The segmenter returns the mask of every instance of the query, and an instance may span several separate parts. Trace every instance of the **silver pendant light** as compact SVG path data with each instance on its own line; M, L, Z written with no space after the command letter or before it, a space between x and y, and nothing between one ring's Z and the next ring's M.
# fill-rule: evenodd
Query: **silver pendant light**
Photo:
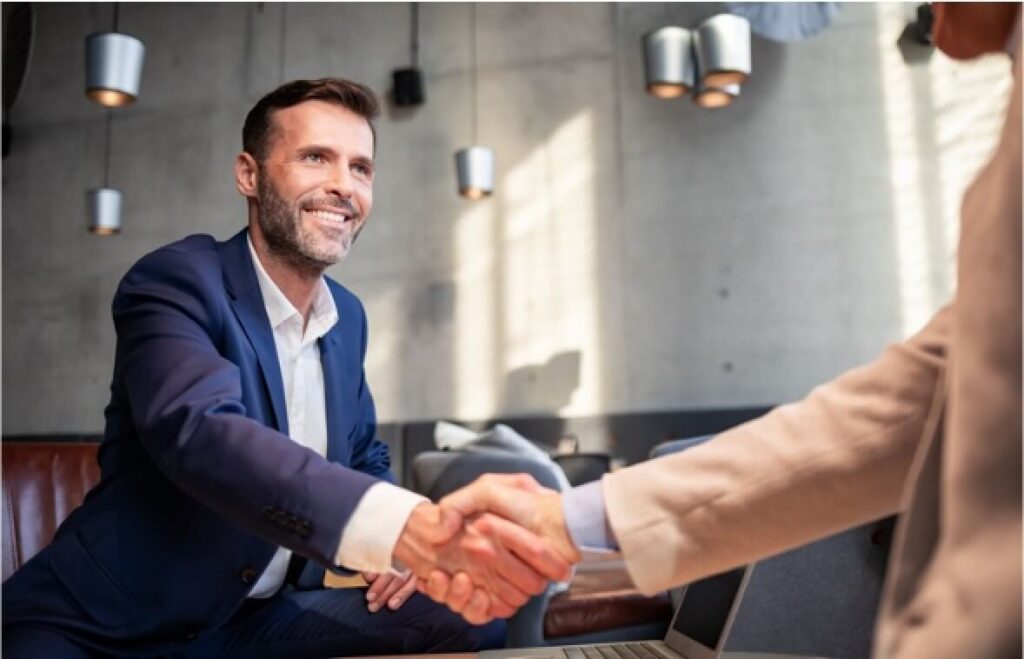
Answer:
M110 153L112 112L107 110L104 146L104 164L103 187L91 189L87 194L88 229L91 234L102 236L108 236L120 233L121 229L121 216L122 196L120 191L109 186Z
M724 107L731 104L740 94L741 86L737 83L719 88L703 86L698 86L694 93L694 102L701 107L709 109L714 109Z
M494 178L495 160L494 151L488 147L475 145L457 151L455 157L458 191L461 196L471 200L479 200L491 195L494 189ZM477 29L476 2L471 5L472 19L472 39L471 43L473 71L472 78L472 132L474 143L478 138L477 113L477 58L476 47Z
M734 84L742 84L751 73L750 24L745 18L730 14L719 14L704 20L697 28L695 38L695 47L701 82L705 87L722 88Z
M480 146L472 146L459 150L455 155L456 167L460 195L471 200L479 200L491 194L494 188L494 153L491 148Z
M666 26L647 33L644 38L644 53L646 88L649 93L659 98L669 99L683 96L693 88L695 83L695 66L692 48L693 37L690 30L674 26Z
M89 190L87 196L89 223L89 232L95 235L108 236L120 233L121 227L121 210L122 196L119 190L107 187Z
M109 32L95 33L88 36L86 40L86 95L95 102L106 107L118 107L128 105L134 102L138 96L145 53L145 48L141 41L134 37L118 32L119 7L115 2L114 9L113 30Z

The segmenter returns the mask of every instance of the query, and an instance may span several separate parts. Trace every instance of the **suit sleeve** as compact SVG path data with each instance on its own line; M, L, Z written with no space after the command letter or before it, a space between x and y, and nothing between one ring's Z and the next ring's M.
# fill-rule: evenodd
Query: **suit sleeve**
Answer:
M361 496L378 480L369 475L331 463L276 431L248 418L242 402L239 368L220 354L214 340L224 329L224 314L232 313L225 300L219 266L201 264L205 255L164 249L146 256L125 276L114 299L113 312L118 341L116 380L123 381L137 434L143 446L162 473L181 490L239 526L328 566L332 564L342 529Z
M766 415L721 434L712 441L693 449L647 462L604 476L603 487L609 520L633 580L643 592L652 593L767 556L895 512L914 454L936 404L940 402L950 313L949 306L938 313L925 328L906 342L889 347L874 361L813 390L803 401L778 407Z

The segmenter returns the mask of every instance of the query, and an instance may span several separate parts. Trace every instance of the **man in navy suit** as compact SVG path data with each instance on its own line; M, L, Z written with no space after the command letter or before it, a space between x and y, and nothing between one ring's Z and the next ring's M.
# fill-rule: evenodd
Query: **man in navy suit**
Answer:
M367 320L358 298L322 273L348 253L372 208L376 98L367 87L340 79L289 82L261 99L245 118L242 152L235 161L236 186L248 204L248 228L224 243L198 234L145 255L123 278L112 305L118 343L104 438L99 453L101 480L59 529L53 542L4 583L4 654L8 657L142 655L287 657L472 650L502 643L502 625L469 626L464 620L415 593L416 579L434 568L469 571L496 608L508 615L549 578L565 578L569 567L535 535L513 528L519 539L500 546L480 527L392 484L387 448L375 438L375 410L362 366L367 344ZM361 571L372 584L368 591L322 588L323 566Z

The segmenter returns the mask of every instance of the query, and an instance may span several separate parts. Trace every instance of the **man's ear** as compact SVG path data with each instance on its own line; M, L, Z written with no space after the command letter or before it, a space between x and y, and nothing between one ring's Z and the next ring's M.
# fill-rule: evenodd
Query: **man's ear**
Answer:
M235 181L237 190L244 196L252 198L257 197L258 185L258 166L252 155L243 151L237 155L234 164Z

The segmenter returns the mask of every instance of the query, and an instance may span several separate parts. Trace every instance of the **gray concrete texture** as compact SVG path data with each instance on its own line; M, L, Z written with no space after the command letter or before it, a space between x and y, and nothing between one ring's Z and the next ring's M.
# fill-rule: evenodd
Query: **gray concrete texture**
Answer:
M329 271L363 298L371 321L368 373L382 421L529 414L575 415L766 404L792 400L910 332L951 294L958 194L993 144L1002 111L1008 65L996 59L961 66L938 55L911 67L900 61L894 42L914 5L846 4L833 27L809 41L786 45L753 39L753 74L735 105L715 112L699 109L688 100L660 101L643 92L642 34L665 24L691 26L724 8L715 4L445 4L421 5L420 66L425 76L427 104L411 111L387 106L380 121L374 215L348 260ZM85 233L85 190L101 183L105 111L84 98L84 38L111 25L109 4L37 4L37 40L21 96L11 115L14 151L3 162L3 433L99 432L115 347L108 305L121 276L143 253L195 231L227 238L245 223L245 208L230 175L245 112L258 97L285 79L334 75L354 78L386 94L392 69L409 65L410 6L406 4L123 4L120 29L143 39L148 51L138 103L113 112L110 182L124 193L124 232L110 239ZM473 204L455 194L453 152L476 140L497 152L497 192L491 199Z

